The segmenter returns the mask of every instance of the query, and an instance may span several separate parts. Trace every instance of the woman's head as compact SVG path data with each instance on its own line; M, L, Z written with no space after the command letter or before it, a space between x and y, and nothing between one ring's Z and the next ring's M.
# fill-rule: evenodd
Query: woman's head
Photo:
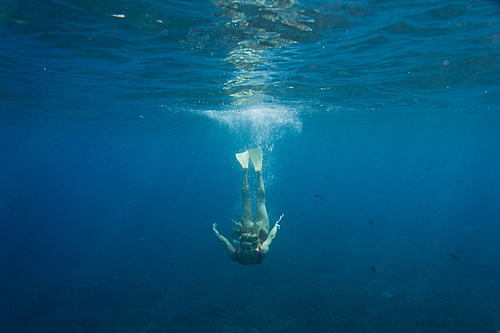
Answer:
M247 233L245 233L241 235L240 240L240 245L239 249L241 254L246 257L250 257L255 250L259 244L259 237L255 234Z

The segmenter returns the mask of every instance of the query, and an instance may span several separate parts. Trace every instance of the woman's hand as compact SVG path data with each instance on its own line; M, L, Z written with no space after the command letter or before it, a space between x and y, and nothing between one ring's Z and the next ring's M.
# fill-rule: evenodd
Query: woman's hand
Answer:
M213 223L213 231L215 235L219 235L219 232L217 228L217 224L215 223Z
M278 229L280 229L280 224L279 224L281 221L284 215L285 214L282 214L279 219L275 224L275 227Z

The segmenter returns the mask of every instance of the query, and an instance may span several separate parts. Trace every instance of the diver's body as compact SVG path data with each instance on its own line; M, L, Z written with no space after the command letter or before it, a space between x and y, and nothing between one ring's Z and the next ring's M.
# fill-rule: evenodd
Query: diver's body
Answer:
M267 255L271 244L275 237L276 233L280 226L281 217L270 232L269 229L269 220L265 204L265 190L261 172L262 166L262 152L259 146L258 148L235 155L242 166L243 170L242 192L243 206L242 219L241 223L237 224L240 230L235 232L240 239L240 246L235 249L227 239L218 232L216 223L213 224L213 230L214 234L222 246L226 249L231 260L244 265L260 264ZM248 172L248 162L249 158L251 159L258 177L257 200L256 218L254 223L248 180L247 178Z

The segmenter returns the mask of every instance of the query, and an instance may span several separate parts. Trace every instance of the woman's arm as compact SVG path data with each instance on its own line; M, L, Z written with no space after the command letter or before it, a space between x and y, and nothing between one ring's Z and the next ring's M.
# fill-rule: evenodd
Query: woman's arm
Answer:
M213 226L213 231L215 236L218 240L221 245L226 249L231 260L235 262L237 261L234 248L228 240L218 232L216 223L214 223Z
M280 227L280 223L282 218L283 218L284 214L282 214L279 219L275 224L275 225L272 230L271 230L267 236L267 238L261 246L261 251L263 256L266 256L270 246L272 242L276 236L277 231Z

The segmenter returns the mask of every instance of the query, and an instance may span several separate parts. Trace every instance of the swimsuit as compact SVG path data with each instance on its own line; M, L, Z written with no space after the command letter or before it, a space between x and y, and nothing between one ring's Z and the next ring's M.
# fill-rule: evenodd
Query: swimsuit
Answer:
M245 265L260 264L263 260L261 253L261 247L262 246L258 245L258 249L259 253L258 258L256 263L244 263L239 259L238 255L238 251L239 247L235 249L235 255L238 263Z

